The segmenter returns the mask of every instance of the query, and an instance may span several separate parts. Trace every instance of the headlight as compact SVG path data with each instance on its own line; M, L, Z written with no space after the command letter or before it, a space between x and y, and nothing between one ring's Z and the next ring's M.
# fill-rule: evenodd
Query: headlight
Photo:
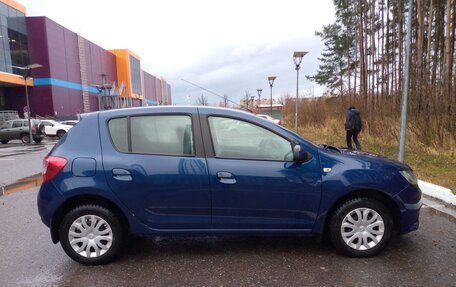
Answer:
M400 172L403 177L411 184L414 185L418 185L417 179L413 172L410 170L401 170Z

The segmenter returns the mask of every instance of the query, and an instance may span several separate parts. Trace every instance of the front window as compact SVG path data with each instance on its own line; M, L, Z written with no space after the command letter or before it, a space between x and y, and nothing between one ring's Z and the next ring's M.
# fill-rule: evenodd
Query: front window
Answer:
M1 126L0 124L0 129L7 129L11 127L11 123L9 122L4 122Z
M209 117L209 124L216 157L226 158L247 159L269 160L280 161L293 161L292 145L289 141L274 133L266 129L248 122L238 120L229 118L217 117Z

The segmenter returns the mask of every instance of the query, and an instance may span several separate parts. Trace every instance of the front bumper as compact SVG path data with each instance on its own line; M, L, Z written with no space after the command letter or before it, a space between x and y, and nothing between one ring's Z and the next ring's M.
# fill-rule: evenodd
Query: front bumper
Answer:
M419 217L422 204L422 193L418 186L410 185L395 196L395 200L398 201L400 208L400 222L399 233L403 234L417 230L419 227Z

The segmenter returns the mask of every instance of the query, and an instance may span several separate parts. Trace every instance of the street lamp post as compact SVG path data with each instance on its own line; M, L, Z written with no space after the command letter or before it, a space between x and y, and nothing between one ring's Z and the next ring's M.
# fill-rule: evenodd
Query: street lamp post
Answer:
M27 78L30 77L31 71L33 69L42 67L42 65L38 64L32 64L24 67L18 66L11 66L11 67L22 70L23 72L24 83L26 96L26 102L28 113L28 117L29 137L29 144L32 143L33 137L32 133L31 116L31 110L30 106L28 93Z
M272 90L274 82L276 78L276 76L270 76L269 75L268 80L270 87L270 115L272 118Z
M260 110L259 105L261 105L261 95L262 89L257 89L258 96L259 100L257 107L258 107L258 113Z
M299 75L300 65L304 56L309 52L294 52L293 56L293 60L295 65L295 69L297 72L296 92L295 114L295 130L297 134L298 132L298 110L299 90Z

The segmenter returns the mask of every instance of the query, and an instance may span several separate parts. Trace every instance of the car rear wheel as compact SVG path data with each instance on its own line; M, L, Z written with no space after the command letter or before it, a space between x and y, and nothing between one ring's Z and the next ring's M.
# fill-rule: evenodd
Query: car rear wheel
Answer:
M370 198L355 198L344 203L338 207L332 215L329 227L331 241L337 250L351 257L364 257L376 255L385 248L391 236L393 228L393 222L391 213L380 201Z
M60 140L66 133L67 132L63 130L59 130L56 135L57 135L57 136Z
M30 143L30 138L28 134L22 134L20 137L20 138L22 142L22 143L26 144L24 143Z
M6 140L2 140L1 142L2 144L6 144L10 141Z
M75 208L66 214L61 223L59 233L59 237L62 247L69 257L82 264L89 265L95 265L110 263L118 254L122 245L124 235L121 223L116 215L109 210L99 205L83 205Z

